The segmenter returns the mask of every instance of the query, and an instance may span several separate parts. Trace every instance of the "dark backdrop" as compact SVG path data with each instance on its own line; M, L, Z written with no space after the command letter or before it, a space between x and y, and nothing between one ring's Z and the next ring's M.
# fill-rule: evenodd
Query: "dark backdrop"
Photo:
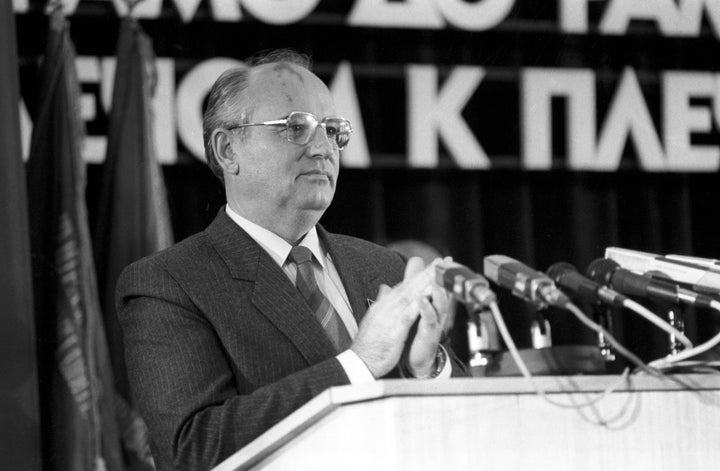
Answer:
M596 24L605 2L590 2L590 33L565 35L558 29L556 1L518 0L507 20L490 31L470 32L451 27L439 30L371 28L350 28L344 23L352 2L323 0L314 14L296 24L284 26L264 25L248 15L239 23L217 23L210 18L207 2L202 2L194 21L184 24L168 1L160 18L140 21L154 41L157 56L174 58L178 77L203 59L222 56L242 59L263 48L292 47L313 55L319 75L326 77L341 59L352 62L373 164L369 169L342 169L336 200L321 222L330 230L384 243L400 239L422 239L471 267L481 271L484 255L505 254L542 270L558 260L575 264L582 271L610 245L661 253L675 253L720 258L720 248L715 207L720 200L720 187L717 174L644 173L637 164L633 145L627 144L619 171L606 173L576 172L566 169L562 126L556 126L552 171L526 171L519 162L519 77L524 66L592 68L597 74L598 112L602 117L624 66L635 68L656 127L660 121L659 73L664 70L696 70L717 72L720 67L719 41L705 22L698 38L670 38L661 36L653 23L635 22L625 36L599 35ZM491 171L458 170L441 144L438 169L412 169L405 164L406 132L404 66L408 64L436 64L445 72L454 65L482 65L488 73L463 115L494 163ZM220 183L179 144L179 164L164 167L173 224L177 241L204 228L224 202ZM113 56L119 22L109 2L84 0L71 18L72 33L79 55ZM31 11L17 15L23 97L32 115L38 60L44 48L46 21L38 2L31 2ZM614 321L619 339L646 360L666 354L666 335L633 316L617 313ZM520 348L529 346L529 318L523 305L503 294L500 304ZM593 343L593 336L566 314L554 313L551 319L557 344ZM719 330L718 317L706 311L687 312L687 332L692 340L705 340ZM90 165L87 195L91 213L99 191L100 166ZM712 134L696 138L709 145L720 145L716 125ZM102 115L87 127L103 129ZM461 331L456 335L458 350L465 351ZM555 107L553 116L563 120L561 107Z

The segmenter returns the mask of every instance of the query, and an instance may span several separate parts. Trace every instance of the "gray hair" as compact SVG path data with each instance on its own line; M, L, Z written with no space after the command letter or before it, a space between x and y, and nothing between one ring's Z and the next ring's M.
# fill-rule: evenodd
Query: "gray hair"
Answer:
M311 66L311 61L310 57L290 49L261 51L245 61L243 65L229 69L222 73L213 85L209 93L207 105L203 118L203 136L207 163L212 172L224 183L223 171L216 158L211 141L213 130L250 122L251 110L245 106L244 94L250 84L250 72L259 66L267 64L277 64L281 66L294 65L310 70Z

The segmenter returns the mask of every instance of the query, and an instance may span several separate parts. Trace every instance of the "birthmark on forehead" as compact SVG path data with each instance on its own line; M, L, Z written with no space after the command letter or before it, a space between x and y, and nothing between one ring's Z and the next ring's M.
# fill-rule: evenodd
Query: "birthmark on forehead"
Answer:
M286 63L278 63L273 66L272 70L276 73L276 77L280 80L285 72L292 74L302 83L304 83L304 77L297 71L295 67L290 64ZM285 83L283 80L282 84L285 85Z

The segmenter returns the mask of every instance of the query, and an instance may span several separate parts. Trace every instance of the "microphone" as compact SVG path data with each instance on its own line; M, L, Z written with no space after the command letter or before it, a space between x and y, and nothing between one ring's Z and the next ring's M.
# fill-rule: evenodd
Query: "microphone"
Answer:
M609 286L618 291L627 295L659 299L676 303L682 302L702 307L709 307L713 299L711 298L680 287L675 283L651 278L637 274L623 268L614 260L599 258L590 264L587 271L588 276L593 280L601 284Z
M668 254L664 256L671 261L676 261L699 266L699 267L703 267L712 272L720 272L720 260L691 256L672 254Z
M563 307L570 302L569 298L556 287L554 282L546 275L533 269L514 259L503 255L492 255L484 257L484 275L500 286L509 290L516 296L536 305L541 309L549 305Z
M574 265L564 262L559 262L550 266L546 272L560 287L581 297L615 307L628 307L624 304L630 301L627 297L580 274ZM615 361L615 356L612 350L604 332L600 331L597 335L598 347L603 358L607 361ZM604 327L607 331L611 331L612 319L610 311L606 308L596 311L600 325Z
M435 267L436 283L449 292L458 300L465 303L478 303L482 305L487 305L496 302L496 297L490 288L489 282L486 278L464 266L455 262L440 262Z
M593 301L597 301L617 307L623 307L623 304L627 297L580 274L574 265L564 262L557 262L549 267L546 272L549 277L558 285L569 292Z
M720 273L717 266L713 269L711 261L705 259L687 258L680 259L678 255L665 257L655 254L614 247L607 247L605 253L605 257L614 260L622 267L631 271L643 273L650 272L660 272L675 281L689 285L692 290L713 295L720 295ZM698 260L707 260L699 263ZM703 262L707 266L701 266Z

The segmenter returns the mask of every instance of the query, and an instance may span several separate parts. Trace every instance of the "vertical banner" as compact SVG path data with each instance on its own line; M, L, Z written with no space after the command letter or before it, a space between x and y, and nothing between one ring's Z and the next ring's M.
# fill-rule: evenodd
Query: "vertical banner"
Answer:
M2 302L0 315L0 408L0 469L40 470L42 465L40 447L40 421L36 359L35 328L33 313L30 247L25 176L20 143L18 62L17 57L15 21L11 2L0 2L0 101L0 223L0 258L2 265L0 272L0 298Z
M135 260L171 245L173 241L165 187L154 147L151 107L152 92L156 82L154 56L150 40L135 20L126 18L121 25L117 54L117 63L109 125L108 147L103 172L103 181L94 234L95 251L106 326L118 394L118 410L124 447L132 469L152 469L152 460L149 449L146 427L131 404L125 369L121 331L116 316L114 304L115 285L122 269Z
M52 468L78 471L93 470L122 470L122 459L115 419L113 382L99 304L85 202L86 174L80 151L84 132L79 114L79 87L75 65L75 51L69 37L68 23L58 8L51 15L42 72L42 77L27 169L36 318L38 327L43 429L43 456Z

